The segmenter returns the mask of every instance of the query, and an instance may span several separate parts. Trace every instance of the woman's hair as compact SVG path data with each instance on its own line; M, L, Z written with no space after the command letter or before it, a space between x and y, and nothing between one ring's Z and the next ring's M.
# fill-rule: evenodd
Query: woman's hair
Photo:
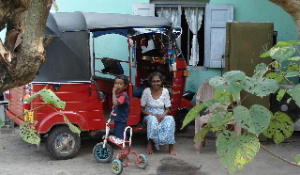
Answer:
M151 84L153 77L158 76L162 82L164 81L164 76L159 72L152 72L149 77L148 80L149 87L151 87ZM162 84L163 87L163 83Z
M124 84L128 86L129 84L129 82L128 77L122 74L123 75L117 75L115 79L120 79L124 81Z

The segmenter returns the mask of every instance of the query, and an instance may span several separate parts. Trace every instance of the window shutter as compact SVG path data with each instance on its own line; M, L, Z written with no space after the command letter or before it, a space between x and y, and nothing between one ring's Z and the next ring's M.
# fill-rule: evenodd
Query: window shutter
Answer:
M225 44L226 38L226 23L228 22L232 22L233 20L233 5L229 4L208 4L206 5L205 14L205 54L204 67L213 68L222 68L225 66L224 59L225 50L226 42Z

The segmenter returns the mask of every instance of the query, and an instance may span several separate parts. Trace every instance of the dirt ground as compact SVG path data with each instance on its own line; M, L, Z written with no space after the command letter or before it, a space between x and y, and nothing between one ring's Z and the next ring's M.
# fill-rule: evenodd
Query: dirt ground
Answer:
M20 137L18 127L14 131L6 130L2 130L0 136L0 175L38 175L42 174L47 175L94 175L111 174L111 163L98 163L93 156L92 152L93 148L100 140L100 136L93 139L86 139L82 140L82 144L79 153L75 158L67 160L54 160L48 156L44 142L38 147L24 142ZM127 175L143 174L148 175L182 175L186 174L191 175L224 175L228 174L216 152L214 144L215 139L214 135L208 136L206 146L202 150L202 154L196 154L193 147L193 134L194 130L191 126L186 133L177 134L176 139L176 148L179 153L177 156L169 156L167 147L163 147L152 155L148 156L149 163L146 169L141 169L136 165L123 168L122 174ZM288 164L274 157L265 151L261 149L251 164L245 166L244 170L236 173L236 175L281 175L285 174L294 175L299 175L300 168ZM276 145L269 141L262 143L273 151L288 159L292 159L291 155L300 154L300 132L295 132L293 136L280 145ZM146 138L146 134L144 131L134 132L132 149L140 154L145 154ZM115 158L119 152L119 148L113 145ZM102 136L104 133L98 133Z

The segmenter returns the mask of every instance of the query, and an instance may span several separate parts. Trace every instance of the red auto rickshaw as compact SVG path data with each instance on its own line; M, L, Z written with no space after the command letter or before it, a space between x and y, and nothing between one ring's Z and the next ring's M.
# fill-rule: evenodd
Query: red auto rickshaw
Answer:
M38 74L30 84L10 90L9 105L5 113L19 125L26 120L34 123L37 133L42 137L46 136L46 147L51 156L56 159L65 159L74 158L80 147L80 136L70 131L61 114L46 106L16 118L14 116L20 115L26 110L32 110L44 103L40 98L34 98L30 104L25 104L22 100L26 94L31 95L45 88L50 89L62 100L66 102L66 108L62 112L68 117L69 121L79 128L82 132L88 132L105 129L112 103L111 94L114 78L117 74L126 74L130 80L128 91L130 102L130 112L128 125L135 129L140 129L139 125L142 121L140 101L141 93L147 85L147 78L152 71L159 71L164 74L166 78L164 83L170 92L172 104L172 114L180 127L188 108L194 107L190 101L194 94L184 92L186 78L188 74L185 60L176 44L176 39L181 33L181 28L172 28L171 22L164 18L136 16L121 14L108 14L84 12L67 12L63 13L51 13L48 17L45 34L48 39L52 39L46 48L47 60L42 66Z

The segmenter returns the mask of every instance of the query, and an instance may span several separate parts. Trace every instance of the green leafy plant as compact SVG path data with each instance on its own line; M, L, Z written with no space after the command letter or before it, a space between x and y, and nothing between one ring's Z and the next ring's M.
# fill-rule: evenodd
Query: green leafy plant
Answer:
M39 135L37 134L34 126L33 123L29 122L22 122L24 123L20 124L20 134L23 140L27 142L32 144L36 144L38 145L40 143L41 139Z
M293 122L288 115L278 112L274 114L267 108L258 104L253 104L249 109L242 105L242 101L238 98L241 91L243 90L250 94L262 97L267 96L272 93L278 92L277 99L281 100L285 93L291 94L291 100L294 100L300 108L300 85L296 85L288 78L300 75L300 69L299 64L300 60L300 56L294 56L299 51L297 47L299 41L289 41L278 43L268 51L261 55L262 58L271 57L274 61L269 65L262 63L256 66L252 77L248 77L244 72L236 70L227 72L222 76L211 77L208 83L217 90L213 100L208 100L196 106L186 115L182 128L186 126L198 116L201 112L206 111L212 114L207 124L195 135L194 140L196 142L204 140L206 134L210 131L215 132L217 137L216 144L217 154L220 156L224 166L231 174L243 169L245 165L251 163L261 147L273 155L295 166L299 166L299 155L294 156L295 162L288 161L282 157L278 156L259 143L258 135L263 134L269 138L273 139L276 144L280 143L285 139L291 136L294 130ZM237 124L243 128L244 132L240 135L236 135L235 132L229 131L228 124L233 118ZM282 89L278 91L279 87L283 83L290 83L294 87L291 89ZM230 110L226 110L217 106L227 104L231 101ZM282 65L288 61L288 67ZM208 109L214 109L211 111Z
M46 103L33 109L25 112L20 115L13 117L16 118L23 115L28 114L35 110L40 108L46 106L50 107L57 112L61 112L57 110L60 109L65 109L66 105L65 101L60 100L52 90L48 89L43 89L38 92L32 95L28 98L23 101L26 103L31 103L31 101L35 98L39 97ZM36 130L35 127L36 121L25 121L20 124L20 134L24 141L25 141L32 144L39 144L41 140L40 136L38 135ZM71 131L75 133L80 134L81 131L74 125L68 120L67 116L63 113L60 114L64 116L64 120L69 127ZM0 126L2 126L3 122L0 118Z

